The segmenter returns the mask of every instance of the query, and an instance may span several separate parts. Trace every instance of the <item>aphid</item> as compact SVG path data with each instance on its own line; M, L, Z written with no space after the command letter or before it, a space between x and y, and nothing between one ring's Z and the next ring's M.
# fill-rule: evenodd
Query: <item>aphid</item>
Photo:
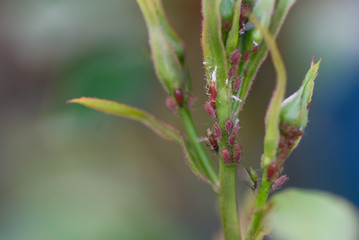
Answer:
M233 133L229 136L228 140L228 144L231 148L232 147L234 143L236 138L236 134Z
M248 68L245 68L244 72L246 76L247 74L248 76Z
M214 127L214 131L219 141L222 137L222 132L218 123L217 122L215 123L213 129Z
M236 135L238 135L239 132L241 127L239 123L240 122L236 122L234 128L234 130L233 130Z
M234 68L230 68L228 74L228 78L231 79L234 74L235 70Z
M225 148L223 148L222 151L222 157L224 161L225 161L228 166L231 164L231 154L229 150Z
M237 163L241 162L240 161L242 150L242 146L240 144L236 144L233 151L233 157L235 162Z
M241 53L240 49L235 49L228 60L230 62L235 66L237 66L239 64L241 57L242 54Z
M254 46L252 50L253 53L255 53L259 50L259 46L257 42L255 41L253 41Z
M218 142L216 138L213 133L212 133L210 129L207 129L207 134L208 142L209 142L212 149L213 150L218 153L219 147Z
M209 87L209 91L211 95L212 99L212 100L216 101L218 93L217 94L217 89L215 84L213 83L211 83Z
M242 77L240 76L238 76L234 82L233 85L233 90L236 94L237 93L239 88L242 81Z
M274 176L277 170L276 163L275 159L274 161L271 162L267 169L267 180L270 181Z
M272 190L276 190L280 188L289 178L285 175L280 176L278 179L277 178L274 182L272 186Z
M308 103L307 106L307 110L309 110L311 106L311 103Z
M228 118L225 122L225 128L228 134L229 136L231 132L233 127L233 122L232 120Z
M167 97L166 100L166 104L169 109L174 113L177 113L177 107L172 97Z
M251 52L250 51L246 51L244 55L244 59L243 60L245 64L249 59L251 54Z
M255 191L257 187L258 177L257 173L251 168L249 169L242 167L244 166L239 166L237 171L241 179L246 182L247 185L254 191Z
M174 90L174 96L176 100L179 107L182 107L183 105L183 94L181 90L177 88Z
M215 109L213 107L210 102L206 102L204 106L205 110L212 119L215 119L217 114L216 113Z
M228 21L225 21L224 23L224 27L225 31L227 31L228 33L229 29L230 26Z

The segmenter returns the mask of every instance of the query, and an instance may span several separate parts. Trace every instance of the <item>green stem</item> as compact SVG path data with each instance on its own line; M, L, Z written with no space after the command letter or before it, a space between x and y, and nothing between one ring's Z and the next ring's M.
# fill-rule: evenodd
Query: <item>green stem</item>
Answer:
M257 238L260 232L263 214L261 214L261 210L265 205L267 201L271 187L271 181L268 181L266 171L267 173L267 168L265 168L263 172L262 182L259 189L256 201L254 212L250 223L248 227L245 239L246 240L258 239Z
M190 113L187 107L181 107L183 108L179 108L179 114L182 120L190 141L194 149L199 163L204 173L209 179L214 186L218 186L218 175L215 169L211 160L205 150L203 146L199 141L199 136L195 127Z
M222 158L220 161L220 189L217 195L219 203L220 212L222 224L224 239L227 240L237 240L241 239L240 229L239 216L237 205L236 186L235 178L236 174L236 167L233 163L228 167Z

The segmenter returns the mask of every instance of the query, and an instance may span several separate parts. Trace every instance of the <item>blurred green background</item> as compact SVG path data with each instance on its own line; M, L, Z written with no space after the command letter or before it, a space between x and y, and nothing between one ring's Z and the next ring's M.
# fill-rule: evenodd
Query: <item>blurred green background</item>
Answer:
M209 186L198 181L190 172L184 163L180 148L174 143L163 140L138 123L105 115L76 105L65 105L66 100L82 96L93 96L115 100L141 108L181 129L180 121L165 106L164 100L166 96L155 76L150 59L145 25L136 2L132 0L1 0L0 8L0 240L20 240L177 239L211 239L217 234L220 226L215 196ZM359 170L358 150L359 146L359 70L358 66L359 54L358 0L298 0L281 31L279 43L287 68L289 78L288 95L296 90L310 65L311 57L323 58L313 100L309 126L301 145L288 160L285 172L291 179L285 187L292 186L328 190L345 197L359 206L359 190L356 183ZM171 23L186 44L187 58L193 81L194 94L197 98L193 115L200 132L203 136L211 123L202 108L205 101L204 74L201 63L200 34L201 29L200 0L163 0ZM244 147L243 165L258 168L263 146L263 121L266 107L273 88L275 77L271 62L267 61L254 84L241 118L242 127L241 142ZM241 186L241 193L248 189Z

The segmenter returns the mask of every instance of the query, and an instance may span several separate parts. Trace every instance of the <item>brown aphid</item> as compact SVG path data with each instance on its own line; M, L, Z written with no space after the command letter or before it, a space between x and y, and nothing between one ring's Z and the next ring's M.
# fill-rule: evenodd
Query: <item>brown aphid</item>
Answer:
M174 96L176 100L179 107L182 107L183 105L183 94L181 90L177 88L174 90Z
M233 133L229 136L228 140L228 144L231 148L232 147L236 139L236 134Z
M289 178L285 175L280 176L278 179L277 178L274 182L272 186L272 190L276 190L280 188Z
M244 61L245 64L249 59L251 55L251 52L250 51L246 51L244 55L243 61Z
M233 151L233 157L235 162L237 163L241 162L240 161L242 150L242 146L240 144L236 144Z
M217 90L215 83L211 83L209 87L209 91L211 95L212 100L216 101L218 93Z
M229 136L231 132L233 127L233 122L232 120L228 118L227 120L226 118L225 127L226 130L228 134Z
M222 151L222 157L225 162L228 166L231 164L231 154L229 150L225 148L223 148Z
M210 129L207 129L207 135L208 141L213 151L217 152L218 154L219 147L218 142L216 138L213 133L212 133Z
M252 50L252 53L256 53L259 49L259 46L257 42L255 41L253 41L254 46Z
M211 104L210 102L206 102L204 106L205 110L212 119L216 119L217 115L215 110Z
M228 60L231 63L235 66L237 66L239 63L241 59L241 54L242 56L240 49L235 49Z
M277 170L276 163L276 161L272 161L268 167L267 170L267 180L269 181L274 177Z
M242 81L242 77L240 76L238 76L234 82L233 85L233 90L236 94L238 92L240 85Z
M218 123L216 122L213 127L215 133L219 141L222 137L222 132Z

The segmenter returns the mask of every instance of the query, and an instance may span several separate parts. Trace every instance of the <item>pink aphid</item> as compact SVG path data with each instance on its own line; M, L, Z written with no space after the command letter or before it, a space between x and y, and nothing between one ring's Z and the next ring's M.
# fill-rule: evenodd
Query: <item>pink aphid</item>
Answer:
M240 76L238 76L234 82L233 85L233 90L236 94L238 92L240 85L242 81L242 77Z
M205 110L212 119L215 119L217 114L216 113L215 109L213 107L210 102L206 102L204 106Z
M278 189L289 179L286 175L282 175L282 176L275 180L272 186L272 190L276 190Z
M228 60L230 62L235 66L237 66L239 63L241 59L241 54L242 56L240 49L235 49Z
M225 128L228 134L229 136L231 132L233 127L233 121L232 120L228 118L225 123Z
M274 162L271 162L267 169L267 180L269 181L274 177L277 170L276 163L276 161L272 161Z
M237 163L241 162L240 161L242 150L242 146L240 144L236 144L233 151L233 157L235 162Z
M217 89L215 83L211 83L209 87L209 91L211 95L212 99L212 100L216 101L218 93L217 94Z
M216 135L219 141L222 137L222 132L218 123L217 122L215 123L213 128Z
M177 107L172 97L167 97L166 100L166 104L167 106L172 112L177 113Z
M229 136L228 140L228 144L231 148L232 147L236 139L236 134L233 133Z
M237 122L234 127L234 132L237 136L239 132L241 127L239 123L240 122Z
M244 55L244 59L243 60L245 64L249 59L251 54L251 52L250 51L246 51Z
M228 166L231 164L231 154L229 150L225 148L223 148L222 151L222 157L224 161L225 161Z

